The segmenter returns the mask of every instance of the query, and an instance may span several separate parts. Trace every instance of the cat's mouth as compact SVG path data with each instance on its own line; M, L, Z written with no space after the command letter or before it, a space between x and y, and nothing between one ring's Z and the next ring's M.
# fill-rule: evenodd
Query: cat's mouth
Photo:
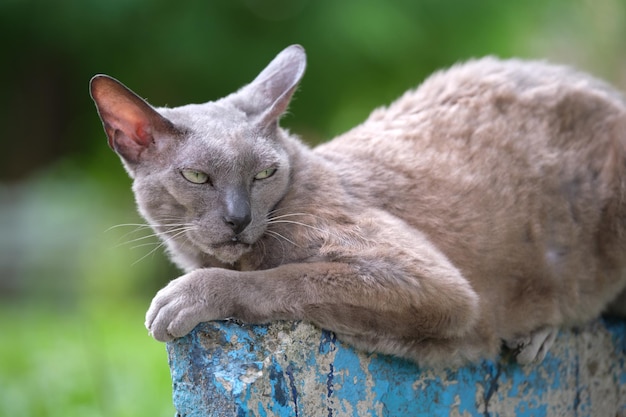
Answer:
M242 240L229 240L210 245L203 251L215 257L221 261L230 264L232 264L239 260L244 254L250 251L252 245L241 241Z
M211 249L218 249L227 247L231 247L242 246L247 247L251 246L251 245L242 241L238 239L234 240L233 238L233 240L225 241L223 242L210 245Z
M221 240L211 242L202 238L205 236L192 232L188 234L190 242L201 252L216 258L220 261L228 264L232 264L239 260L242 256L251 250L253 244L246 242L246 239L242 236L223 236Z

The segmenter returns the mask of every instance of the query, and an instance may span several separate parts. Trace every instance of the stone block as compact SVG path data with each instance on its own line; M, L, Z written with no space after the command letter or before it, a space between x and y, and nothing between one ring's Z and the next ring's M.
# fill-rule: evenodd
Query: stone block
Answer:
M335 417L392 416L462 416L467 417L505 416L528 417L533 416L626 417L626 322L608 319L595 321L582 329L562 331L547 357L539 364L520 366L505 352L497 361L487 361L455 369L426 369L404 360L384 355L360 352L337 340L332 333L301 322L279 322L261 326L244 325L226 321L200 324L190 335L167 344L172 375L174 404L180 417L227 416Z

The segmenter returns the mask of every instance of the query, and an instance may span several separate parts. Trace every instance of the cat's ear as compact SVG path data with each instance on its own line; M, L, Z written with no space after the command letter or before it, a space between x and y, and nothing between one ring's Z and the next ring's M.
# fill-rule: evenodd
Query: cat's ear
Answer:
M276 126L281 115L286 111L292 96L296 89L304 73L306 66L306 55L303 47L299 45L291 45L280 52L254 80L234 95L235 104L251 117L255 118L260 125L267 128L272 128Z
M173 132L174 128L170 121L162 116L146 102L118 81L106 75L96 75L91 79L90 90L91 96L95 103L108 139L109 146L113 149L129 163L135 163L139 162L141 154L153 144L155 134Z

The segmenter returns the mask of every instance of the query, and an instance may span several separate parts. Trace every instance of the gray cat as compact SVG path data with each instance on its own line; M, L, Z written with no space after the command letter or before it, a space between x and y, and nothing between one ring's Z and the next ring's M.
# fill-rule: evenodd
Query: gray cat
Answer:
M428 365L455 365L497 355L503 341L516 352L520 364L542 360L553 341L558 327L578 324L599 315L610 303L624 314L626 306L626 102L619 93L599 81L566 68L541 63L487 58L469 62L435 74L386 108L376 109L362 125L312 150L278 125L305 70L305 52L299 45L287 47L248 85L218 101L172 108L153 108L113 78L101 75L92 78L91 92L109 140L132 178L139 211L165 243L173 260L187 272L157 293L146 316L146 326L157 340L168 341L185 335L200 322L232 318L256 324L274 320L308 320L362 349L396 355Z

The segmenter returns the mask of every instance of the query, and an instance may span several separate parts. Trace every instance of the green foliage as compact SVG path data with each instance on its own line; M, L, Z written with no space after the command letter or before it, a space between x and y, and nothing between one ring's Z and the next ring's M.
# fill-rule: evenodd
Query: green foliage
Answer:
M373 107L387 103L436 69L467 58L489 54L545 58L576 64L619 82L622 76L626 46L626 5L624 0L531 0L523 2L444 0L342 0L190 0L182 3L165 0L94 1L62 0L58 2L5 0L0 3L0 28L5 66L0 67L0 75L5 81L0 119L5 138L27 138L31 146L26 154L22 141L6 140L10 152L0 153L0 176L17 178L68 153L79 161L90 161L89 155L109 158L87 90L89 77L103 71L121 80L155 104L171 106L217 98L246 83L282 48L291 43L303 43L309 54L309 69L286 124L306 133L309 141L324 140L349 128L364 118Z
M153 104L173 106L218 98L249 82L277 52L293 42L305 46L310 60L306 76L283 123L311 143L321 142L356 125L375 107L386 104L436 70L461 60L488 54L548 59L577 65L626 88L626 0L529 0L524 2L448 0L195 0L180 2L166 0L0 0L0 45L2 49L0 119L0 282L0 415L160 416L172 414L164 346L151 342L141 325L144 310L156 289L178 274L142 228L114 225L141 222L133 209L130 181L109 148L86 87L90 77L100 72L115 76Z
M109 305L90 305L86 308L64 311L46 306L0 305L0 326L3 332L3 342L0 346L0 416L23 417L89 416L146 417L170 416L174 414L171 398L171 386L165 346L150 339L142 328L143 308L138 306L136 301L125 299Z

